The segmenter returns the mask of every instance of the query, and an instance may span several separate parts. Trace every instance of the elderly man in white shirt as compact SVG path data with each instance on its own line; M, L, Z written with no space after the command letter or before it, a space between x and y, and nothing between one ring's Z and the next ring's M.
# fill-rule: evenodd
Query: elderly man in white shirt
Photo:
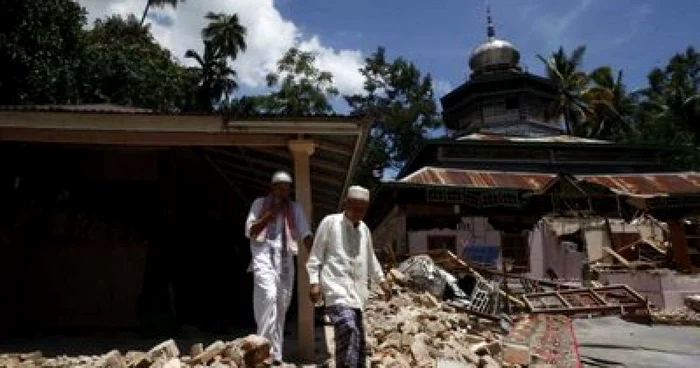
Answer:
M257 334L266 338L271 342L271 354L274 365L281 365L283 344L285 318L292 296L294 279L294 256L298 251L297 243L301 241L310 248L313 237L302 207L290 199L292 177L286 172L280 171L273 174L270 194L256 199L252 205L245 226L245 234L250 240L252 259L250 268L254 276L254 288L253 297L254 311L257 327Z
M334 214L324 217L318 228L310 255L306 265L311 285L310 297L314 303L318 303L323 295L326 306L326 311L334 327L335 335L335 359L337 368L353 368L365 366L365 337L363 325L363 309L369 293L368 286L369 279L379 282L387 299L391 297L391 291L380 265L374 253L370 230L362 221L366 213L369 202L369 191L359 186L351 186L348 191L343 213Z

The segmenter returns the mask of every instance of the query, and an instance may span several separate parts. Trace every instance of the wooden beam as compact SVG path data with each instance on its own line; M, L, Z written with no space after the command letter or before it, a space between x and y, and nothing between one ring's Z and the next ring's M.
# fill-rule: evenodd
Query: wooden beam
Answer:
M244 161L244 158L238 154L232 152L230 147L206 147L203 149L213 155L221 156L225 156L230 158L236 160Z
M563 304L565 306L569 308L572 307L571 305L562 295L555 291L554 293L555 297L557 297Z
M6 127L0 127L0 141L11 141L24 142L78 144L105 145L130 146L268 146L283 146L287 144L288 139L283 136L269 134L219 133L180 132L129 131L79 130Z
M327 184L333 186L337 186L339 191L342 189L343 181L344 177L335 177L319 174L312 171L312 178L314 182L319 182ZM284 164L257 158L248 158L251 164L256 167L264 168L268 169L272 171L276 170L281 169ZM230 166L234 166L228 161L222 161L220 162Z
M232 182L235 183L240 182L249 184L248 186L255 188L261 188L261 192L270 186L269 182L260 180L248 175L244 175L236 174L236 172L241 172L244 170L230 170L225 168L221 171L226 175L232 178ZM323 196L314 196L314 204L321 204L330 208L337 209L338 203L335 201L326 199L329 197L333 198L337 197L338 193L322 189L316 187L312 187L312 192L318 193ZM225 166L233 166L227 163L226 162Z
M671 244L671 256L674 262L683 270L691 270L692 263L690 257L688 244L685 227L683 221L675 219L668 222Z
M310 161L312 168L320 168L324 170L343 174L347 173L347 169L345 166L348 164L341 164L334 162L322 159L317 156L312 156ZM278 149L273 147L268 147L270 148L254 149L254 150L263 154L269 155L288 160L292 160L291 155L286 151Z
M603 246L605 247L602 247L603 251L614 258L624 266L628 268L631 268L630 262L626 260L626 259L616 252L609 247Z
M315 140L315 143L318 148L336 153L347 156L353 156L353 147L346 147L342 145L335 143L322 140Z

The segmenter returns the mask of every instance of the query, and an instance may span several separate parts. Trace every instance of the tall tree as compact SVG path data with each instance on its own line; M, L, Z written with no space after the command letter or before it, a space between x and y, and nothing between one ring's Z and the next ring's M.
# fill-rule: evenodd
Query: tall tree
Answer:
M143 25L149 11L151 7L156 7L163 8L168 5L174 7L172 8L177 8L178 3L186 1L184 0L147 0L139 25Z
M228 65L226 59L221 57L216 48L211 42L205 42L203 55L201 55L194 50L188 50L184 57L194 59L197 63L199 67L192 69L198 76L198 87L196 101L198 110L211 111L223 99L228 101L230 94L238 87L234 79L236 73Z
M675 164L681 167L696 169L700 168L700 154L697 147L700 143L700 54L692 47L688 47L684 52L678 53L671 57L668 64L662 68L654 68L647 76L649 87L639 92L640 102L639 107L635 116L637 128L640 133L637 140L645 143L660 144L672 147L681 148L686 147L675 159Z
M355 115L366 115L373 118L370 136L358 169L356 180L366 186L375 187L388 169L398 170L403 164L425 140L429 132L445 125L439 118L430 74L423 76L416 65L402 58L387 61L384 47L379 47L376 52L366 59L366 65L360 70L365 79L364 86L365 93L345 96L347 102Z
M621 140L633 133L632 119L636 106L635 99L627 91L626 86L623 82L623 70L618 71L616 77L610 66L604 66L596 69L588 75L591 85L584 91L582 95L588 106L587 126L590 137L605 139Z
M330 100L338 94L338 90L334 87L332 73L319 70L315 65L315 55L310 52L305 52L295 48L290 48L277 63L277 72L268 74L266 78L269 88L278 87L276 91L260 99L260 110L265 113L295 116L326 114L334 112Z
M150 108L162 111L170 111L179 109L187 97L188 86L184 68L174 61L169 51L161 47L155 40L147 27L142 27L136 17L132 15L125 19L120 16L114 16L96 20L93 28L86 35L86 46L80 76L83 102L105 102Z
M675 125L679 128L694 134L696 139L700 139L700 54L692 47L688 47L684 52L675 54L665 68L654 68L648 75L649 87L642 91L641 116L642 120L649 122L664 122Z
M558 95L554 103L546 112L546 118L551 119L563 117L567 134L573 134L578 133L578 130L589 111L585 100L583 94L588 83L588 79L586 73L580 70L586 48L585 46L578 46L569 56L561 47L547 59L540 55L536 55L545 64L547 76L558 85Z
M83 47L83 27L86 21L84 9L74 0L24 0L22 1L2 1L0 8L0 63L0 104L61 103L77 100L79 87L76 79Z
M216 13L208 12L205 17L210 22L202 31L202 37L205 42L209 42L215 47L215 51L221 56L230 58L231 61L235 60L239 53L246 51L246 44L245 40L247 29L239 23L238 14L232 14Z

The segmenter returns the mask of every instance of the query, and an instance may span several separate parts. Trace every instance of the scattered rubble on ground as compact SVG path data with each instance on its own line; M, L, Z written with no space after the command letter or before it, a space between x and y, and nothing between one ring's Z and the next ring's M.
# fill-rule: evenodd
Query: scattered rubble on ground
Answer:
M687 307L697 312L700 312L700 295L689 295L691 296L686 296L684 300Z
M473 289L467 292L459 290L455 279L425 257L414 258L388 273L395 285L394 296L390 301L384 301L378 290L374 290L365 312L370 360L373 367L501 367L536 366L555 363L563 367L577 367L580 362L570 318L562 315L537 315L525 314L513 315L517 321L512 327L510 317L501 313L503 305L502 299L507 298L496 284L476 273L477 281ZM443 300L440 288L453 289L451 300Z
M394 297L386 302L381 291L374 285L365 313L368 356L372 367L415 367L460 368L533 367L578 367L580 362L571 320L575 316L613 313L622 315L641 310L649 314L648 302L627 286L621 285L586 288L474 268L448 253L413 257L387 273L394 286ZM269 343L262 337L251 335L245 338L227 342L217 341L209 345L195 344L183 356L173 340L164 341L147 352L121 352L114 350L100 356L90 356L45 358L40 352L0 355L0 367L90 367L125 368L256 367L269 358ZM673 311L650 311L651 323L700 326L700 296L692 295L685 298L686 307ZM468 277L473 281L463 291L459 285Z
M463 367L494 366L501 367L495 361L500 358L500 324L458 312L446 303L440 301L427 291L414 292L407 288L398 287L395 295L389 302L383 301L379 295L374 295L366 308L365 321L367 327L368 345L372 366L383 367L435 367L438 359L448 360L461 363Z
M700 326L700 313L686 307L682 307L675 310L667 311L662 310L660 311L653 311L651 314L651 322L654 324L687 326Z
M269 358L270 346L267 340L259 336L250 335L246 337L229 342L217 341L205 347L201 344L194 344L189 355L181 355L176 343L173 339L162 342L147 352L131 351L123 353L115 349L103 355L70 357L66 356L46 357L39 351L22 354L0 354L0 367L17 368L42 367L51 368L93 367L100 368L176 368L199 367L257 367Z
M389 276L395 285L393 298L388 302L384 300L378 290L373 291L365 312L365 320L370 360L372 367L501 367L503 327L498 318L489 318L464 312L462 306L468 303L469 295L458 288L455 277L435 265L426 257L414 257L397 269L389 270ZM446 286L452 290L454 298L461 301L456 303L442 299L442 291Z

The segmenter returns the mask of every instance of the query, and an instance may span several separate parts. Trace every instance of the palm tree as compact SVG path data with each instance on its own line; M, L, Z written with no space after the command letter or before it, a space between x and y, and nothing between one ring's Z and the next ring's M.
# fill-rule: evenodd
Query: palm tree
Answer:
M238 14L230 14L208 12L205 17L210 22L202 31L202 38L213 45L221 56L230 58L232 61L235 60L239 53L246 50L245 38L247 29L239 23Z
M141 19L140 24L143 25L150 8L153 6L161 8L166 7L164 6L169 5L175 8L176 8L179 2L183 2L186 0L147 0L147 3L145 8Z
M226 59L219 54L214 46L209 42L205 42L204 52L202 56L194 50L188 50L184 57L194 59L198 64L197 71L199 74L199 83L197 93L197 104L199 109L211 111L214 104L218 104L222 99L228 100L230 95L238 86L234 78L237 73L227 65Z
M568 56L561 46L558 51L552 54L550 58L546 59L540 55L536 55L545 64L548 77L557 84L558 95L553 104L546 112L546 118L549 119L563 117L567 134L573 134L584 120L589 110L583 95L588 82L587 74L579 70L586 48L585 46L579 46Z
M643 97L642 110L653 119L676 123L682 128L689 130L696 135L696 139L700 140L700 54L693 47L689 47L685 52L674 55L665 69L655 68L648 74L649 87L640 93Z
M583 92L583 96L589 107L587 122L590 128L589 135L599 138L612 138L617 135L617 138L622 138L622 135L629 135L632 131L632 123L631 119L636 107L635 98L629 94L623 81L623 70L618 71L616 78L612 69L608 65L596 69L587 76L592 84L587 90Z

